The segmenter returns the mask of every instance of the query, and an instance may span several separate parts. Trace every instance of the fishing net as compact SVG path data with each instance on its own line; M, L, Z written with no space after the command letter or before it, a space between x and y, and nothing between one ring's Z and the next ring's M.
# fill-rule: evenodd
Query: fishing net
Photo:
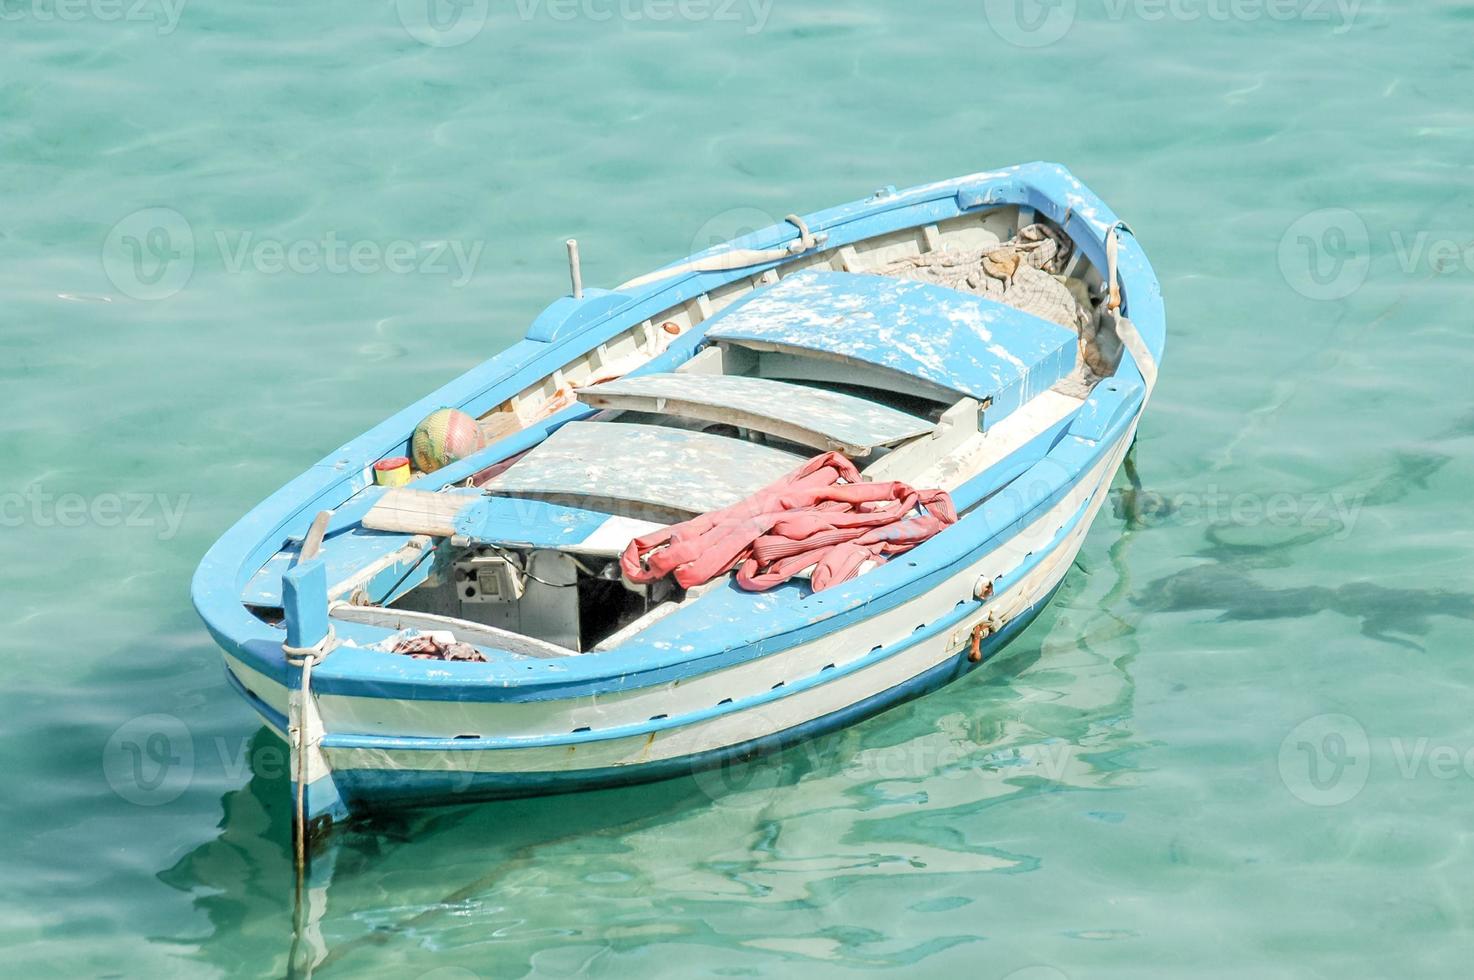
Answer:
M932 252L894 262L875 271L882 275L931 283L981 295L1078 331L1094 320L1095 312L1081 301L1061 279L1073 251L1073 242L1059 230L1039 222L1022 228L1013 239L977 250Z

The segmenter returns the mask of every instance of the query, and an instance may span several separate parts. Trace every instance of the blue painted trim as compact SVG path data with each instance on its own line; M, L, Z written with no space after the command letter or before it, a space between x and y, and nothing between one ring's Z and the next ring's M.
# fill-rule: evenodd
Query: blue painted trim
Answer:
M286 715L276 709L249 689L244 684L227 666L224 672L228 683L279 737L285 741L288 737L289 721Z
M728 761L768 755L849 726L945 686L990 661L1030 625L1058 592L1058 587L983 644L983 663L971 664L964 652L898 685L832 713L775 734L717 750L652 763L569 772L476 773L452 770L339 769L334 772L335 782L353 810L372 810L376 804L441 805L628 786L683 776L714 768Z
M325 565L327 581L336 584L376 560L401 549L410 539L411 535L355 529L328 536L324 541L319 555ZM267 608L282 608L282 574L296 564L300 551L300 544L292 544L270 558L251 579L241 595L241 601L249 605ZM378 592L369 591L377 598Z
M551 343L574 336L596 325L601 320L628 305L632 297L627 294L592 288L586 289L582 300L566 297L562 297L549 306L534 321L527 334L527 340Z
M324 562L317 557L300 562L282 576L282 591L287 645L298 648L313 647L328 635L329 630L326 573Z
M1111 378L1097 384L1096 397L1092 397L1076 416L1069 428L1069 432L1073 437L1099 443L1126 418L1133 416L1140 409L1144 392L1142 384Z
M556 504L530 498L483 496L474 504L457 514L454 521L456 532L472 541L515 545L538 548L556 548L579 544L610 520L611 514Z
M333 824L347 820L351 815L348 803L344 798L334 775L330 774L308 783L304 797L304 811L310 834L322 833ZM291 798L295 800L297 783L294 778L290 784Z

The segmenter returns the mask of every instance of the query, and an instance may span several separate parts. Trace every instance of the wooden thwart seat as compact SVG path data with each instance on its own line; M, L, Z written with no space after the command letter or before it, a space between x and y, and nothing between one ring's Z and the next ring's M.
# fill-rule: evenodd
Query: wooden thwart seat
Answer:
M624 512L619 504L632 504L680 514L700 514L732 505L794 470L806 457L742 440L676 428L616 422L569 422L504 472L483 486L492 493L569 502L588 509Z
M807 366L812 378L833 381L862 376L865 384L951 404L964 395L991 406L993 419L1001 419L1067 376L1074 369L1078 339L1074 331L981 296L930 284L871 275L806 271L788 277L729 306L711 320L705 336L714 343L768 353L758 364L758 376L795 377Z
M853 395L770 379L723 375L661 373L633 376L577 390L579 400L597 408L644 412L728 424L774 436L797 444L825 451L835 450L853 457L869 456L876 448L891 446L932 431L936 427L929 421Z

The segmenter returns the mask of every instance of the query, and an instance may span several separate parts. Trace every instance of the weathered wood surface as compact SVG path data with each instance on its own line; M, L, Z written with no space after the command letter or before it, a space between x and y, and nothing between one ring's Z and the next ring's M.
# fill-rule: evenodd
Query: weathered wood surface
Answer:
M722 312L713 322L707 336L717 341L799 351L880 367L980 400L992 397L1007 411L1045 390L1073 369L1077 339L1073 331L997 302L944 287L898 279L833 272L806 272L793 275Z
M492 493L553 498L600 510L606 501L623 501L691 514L704 513L734 504L796 468L805 457L738 439L666 427L615 422L569 422L506 471L484 486Z
M597 408L639 411L734 425L775 436L820 450L838 450L852 456L867 456L877 447L893 445L931 431L935 426L927 420L852 395L770 379L722 375L670 374L637 375L577 390L578 399Z
M632 539L660 529L662 524L555 504L531 498L492 495L483 497L461 511L455 521L458 535L470 541L526 548L545 549L612 557L621 553Z
M455 515L476 499L476 494L434 492L404 488L395 488L387 491L363 518L362 525L368 529L447 537L456 533Z

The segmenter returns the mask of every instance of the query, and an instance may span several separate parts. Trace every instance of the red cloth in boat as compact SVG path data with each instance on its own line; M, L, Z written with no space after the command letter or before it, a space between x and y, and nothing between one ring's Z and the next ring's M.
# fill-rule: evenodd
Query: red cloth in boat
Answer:
M685 589L705 583L736 567L739 586L759 592L773 587L812 567L811 584L816 592L853 578L865 561L880 561L915 547L958 520L949 494L940 490L916 490L900 482L862 482L857 468L843 455L832 452L816 457L789 475L740 502L631 541L621 558L622 574L633 583L651 583L669 574Z

